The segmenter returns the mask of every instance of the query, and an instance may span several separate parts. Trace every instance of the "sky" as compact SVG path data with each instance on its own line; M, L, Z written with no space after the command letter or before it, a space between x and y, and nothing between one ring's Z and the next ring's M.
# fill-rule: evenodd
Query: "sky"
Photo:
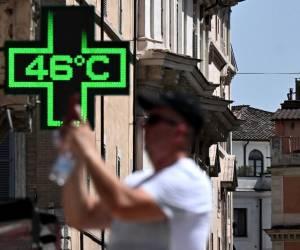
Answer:
M300 0L246 0L232 8L231 25L231 40L238 67L238 73L259 72L300 72ZM247 75L237 74L234 78L231 84L233 105L249 105L252 107L274 112L280 107L280 103L287 99L287 94L290 88L295 88L295 78L300 77L300 74L296 75Z

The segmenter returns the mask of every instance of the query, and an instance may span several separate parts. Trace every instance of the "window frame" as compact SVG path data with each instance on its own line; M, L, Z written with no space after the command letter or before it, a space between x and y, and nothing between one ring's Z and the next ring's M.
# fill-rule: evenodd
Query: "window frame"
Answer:
M1 140L0 148L1 148L0 164L2 168L1 171L2 177L0 178L3 178L3 173L5 173L7 178L5 178L6 183L2 183L1 188L1 192L0 201L4 202L15 198L15 169L14 154L13 135L12 133L8 133L3 140Z
M254 149L249 153L248 160L248 165L249 167L253 167L253 176L255 177L259 177L263 175L264 163L264 156L260 150ZM257 172L258 174L259 172L257 171L259 167L260 168L260 173L258 176ZM261 166L258 166L258 162L260 161L261 162ZM251 161L251 165L250 163Z
M122 23L123 19L123 0L118 0L118 28L119 34L123 34L123 21Z
M116 173L116 175L119 179L121 176L121 155L119 150L117 146L116 148L116 169L115 167Z

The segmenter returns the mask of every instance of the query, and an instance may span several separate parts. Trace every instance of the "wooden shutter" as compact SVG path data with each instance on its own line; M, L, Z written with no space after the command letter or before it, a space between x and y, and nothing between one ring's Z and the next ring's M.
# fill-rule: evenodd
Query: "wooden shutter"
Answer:
M9 198L9 179L10 181L9 174L10 165L9 154L9 136L7 135L5 139L1 141L0 146L0 201L8 200Z
M107 16L107 0L102 0L103 2L103 13L106 18Z

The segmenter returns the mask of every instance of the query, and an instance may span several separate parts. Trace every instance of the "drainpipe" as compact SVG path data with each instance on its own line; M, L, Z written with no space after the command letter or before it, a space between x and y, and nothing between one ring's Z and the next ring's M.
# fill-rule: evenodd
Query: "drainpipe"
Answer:
M262 247L262 229L263 231L262 226L262 200L260 197L259 202L259 250L260 250L264 249Z
M133 152L133 156L132 163L133 161L132 170L133 172L136 171L136 147L137 143L136 140L137 136L136 135L137 131L136 116L136 98L137 78L137 10L138 0L134 0L134 34L133 41L134 45L133 56L133 71L134 69L133 76Z
M101 124L101 132L100 130L101 136L101 155L103 159L104 157L104 97L102 94L101 99L101 118L100 116ZM101 31L101 41L104 41L104 1L101 1L101 7L100 5L101 11L100 21Z
M228 198L227 194L227 190L225 187L224 192L224 205L225 203L224 212L224 225L225 223L224 232L224 249L227 249L227 225L228 215L227 206L228 208L227 204L228 200L227 198Z
M100 112L101 116L100 115L101 129L100 133L101 135L101 156L103 160L105 156L105 151L104 146L105 148L104 135L104 97L103 95L99 98L101 98L101 108ZM101 41L104 41L104 1L102 0L100 8L101 8L100 12L101 12L100 20L101 32ZM101 249L104 250L105 240L105 230L102 230L101 233L101 238L102 244Z
M249 141L247 141L246 144L243 145L243 165L246 166L246 150L247 146L249 143Z
M14 131L13 122L11 112L12 111L8 108L6 108L7 119L8 121L10 131L13 132Z

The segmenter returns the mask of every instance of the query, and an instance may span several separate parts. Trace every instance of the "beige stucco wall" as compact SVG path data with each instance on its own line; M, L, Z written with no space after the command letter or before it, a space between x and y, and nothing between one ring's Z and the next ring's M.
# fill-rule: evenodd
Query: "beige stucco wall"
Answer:
M232 193L227 191L225 197L227 198L221 200L220 194L221 190L222 173L220 173L218 177L212 177L213 189L213 203L214 209L212 219L213 226L211 231L214 235L214 248L210 247L210 249L214 249L218 247L218 237L222 238L221 239L221 244L227 241L227 245L225 249L227 249L229 243L232 249L233 243L233 228L232 230L233 218ZM222 53L220 39L220 32L216 40L216 15L213 15L211 22L211 30L209 34L210 41L214 43L220 53L225 61L230 65L230 57L226 54ZM227 66L226 66L220 71L217 67L213 62L209 64L206 62L208 65L208 72L207 77L209 82L216 84L220 84L220 77L227 73L226 72ZM225 98L228 99L230 98L230 86L225 87ZM213 95L221 97L220 88L221 87L217 87L213 94ZM227 217L226 219L222 213L222 205L227 207ZM225 220L227 235L223 235L222 228ZM222 172L225 168L225 162L222 158L220 162ZM222 245L220 249L223 249ZM223 237L227 237L226 239Z
M95 140L94 142L99 152L99 156L101 152L100 148L102 139L104 140L106 151L106 160L108 171L109 171L116 176L116 164L117 154L120 158L121 172L121 179L122 179L132 172L133 162L133 100L132 96L133 90L133 65L130 65L130 96L104 96L104 138L101 138L101 97L97 96L95 99ZM133 11L133 0L123 0L123 12L122 16L123 20L123 26L122 33L118 33L118 0L107 1L107 16L105 20L120 37L124 40L133 40L133 19L132 15ZM77 230L72 230L72 250L79 250L80 248L79 234ZM84 249L92 250L101 248L87 237L84 237ZM97 0L90 0L89 3L94 5L96 13L100 14L100 9L101 1ZM99 26L95 24L95 40L101 40L101 30ZM90 195L97 195L93 183L90 183ZM92 233L100 238L100 230L96 230ZM104 37L105 40L111 40L105 32ZM77 1L68 1L67 3L71 5ZM108 238L108 234L106 231L106 241Z
M127 40L131 40L133 35L133 1L131 0L123 0L122 3L122 29L120 34L119 31L119 8L118 4L119 0L110 0L108 1L107 2L107 15L106 20L113 28L113 29L121 35L123 39ZM99 8L100 10L101 1L98 0L99 4L98 10Z
M5 41L14 40L28 40L32 39L31 26L32 28L31 17L32 13L31 9L31 5L29 0L10 0L6 3L0 4L0 47L4 46ZM26 103L26 96L20 96L4 95L3 89L0 89L0 105L4 105L16 103ZM5 72L5 61L4 54L1 50L0 55L0 86L4 84ZM22 109L22 107L18 107L18 109Z

